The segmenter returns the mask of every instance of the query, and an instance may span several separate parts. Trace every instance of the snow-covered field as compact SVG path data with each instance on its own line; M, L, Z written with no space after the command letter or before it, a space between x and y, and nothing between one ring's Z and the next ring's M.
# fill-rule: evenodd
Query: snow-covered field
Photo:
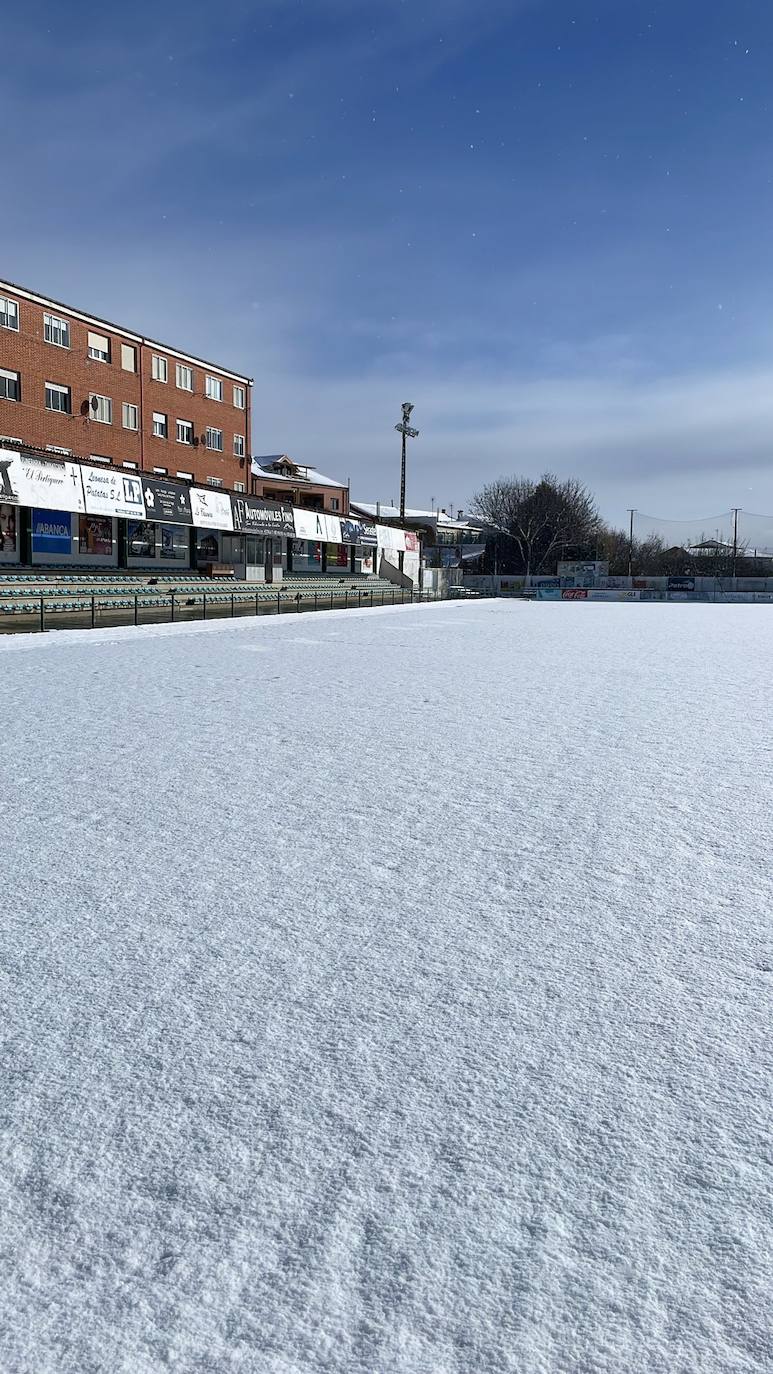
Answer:
M0 1369L5 1374L144 1374L157 1371L384 1374L733 1373L770 1368L771 1000L773 615L767 608L490 603L0 640L2 722L0 992Z

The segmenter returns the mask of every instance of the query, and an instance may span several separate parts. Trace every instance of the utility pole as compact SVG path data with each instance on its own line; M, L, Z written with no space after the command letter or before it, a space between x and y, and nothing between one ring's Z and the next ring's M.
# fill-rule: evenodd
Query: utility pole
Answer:
M410 426L409 421L414 405L406 401L402 406L402 422L394 427L401 435L401 473L400 496L400 517L401 527L404 528L405 520L406 472L406 454L407 438L417 438L420 432ZM399 567L402 572L404 564L404 554L401 550L399 557Z
M634 521L635 509L629 509L630 518L629 539L628 572L628 576L632 578L633 557L634 535Z
M732 563L732 578L736 578L738 543L738 517L740 508L732 508L733 520L733 540Z

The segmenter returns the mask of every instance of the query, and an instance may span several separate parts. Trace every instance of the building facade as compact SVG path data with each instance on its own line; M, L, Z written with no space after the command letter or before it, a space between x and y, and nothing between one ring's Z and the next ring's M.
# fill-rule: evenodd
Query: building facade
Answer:
M326 511L339 516L346 516L349 512L349 488L337 480L326 476L313 467L300 464L286 455L270 455L253 459L251 467L251 494L268 499L291 502L295 506L318 511Z
M244 492L249 484L251 437L251 379L15 285L0 280L0 439L89 461Z

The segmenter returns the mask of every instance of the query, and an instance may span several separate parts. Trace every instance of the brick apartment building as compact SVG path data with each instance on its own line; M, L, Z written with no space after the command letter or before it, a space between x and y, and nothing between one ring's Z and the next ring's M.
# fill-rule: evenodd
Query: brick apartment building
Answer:
M0 439L138 470L243 491L250 490L251 379L0 280Z

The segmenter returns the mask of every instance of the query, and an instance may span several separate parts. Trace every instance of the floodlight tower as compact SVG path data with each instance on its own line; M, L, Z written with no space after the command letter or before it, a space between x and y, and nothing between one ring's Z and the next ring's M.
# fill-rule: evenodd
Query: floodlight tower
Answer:
M414 405L406 401L402 406L402 422L394 427L401 435L401 474L400 497L400 516L401 524L404 525L405 517L406 458L406 444L407 438L415 438L419 436L419 431L410 426L409 421Z

